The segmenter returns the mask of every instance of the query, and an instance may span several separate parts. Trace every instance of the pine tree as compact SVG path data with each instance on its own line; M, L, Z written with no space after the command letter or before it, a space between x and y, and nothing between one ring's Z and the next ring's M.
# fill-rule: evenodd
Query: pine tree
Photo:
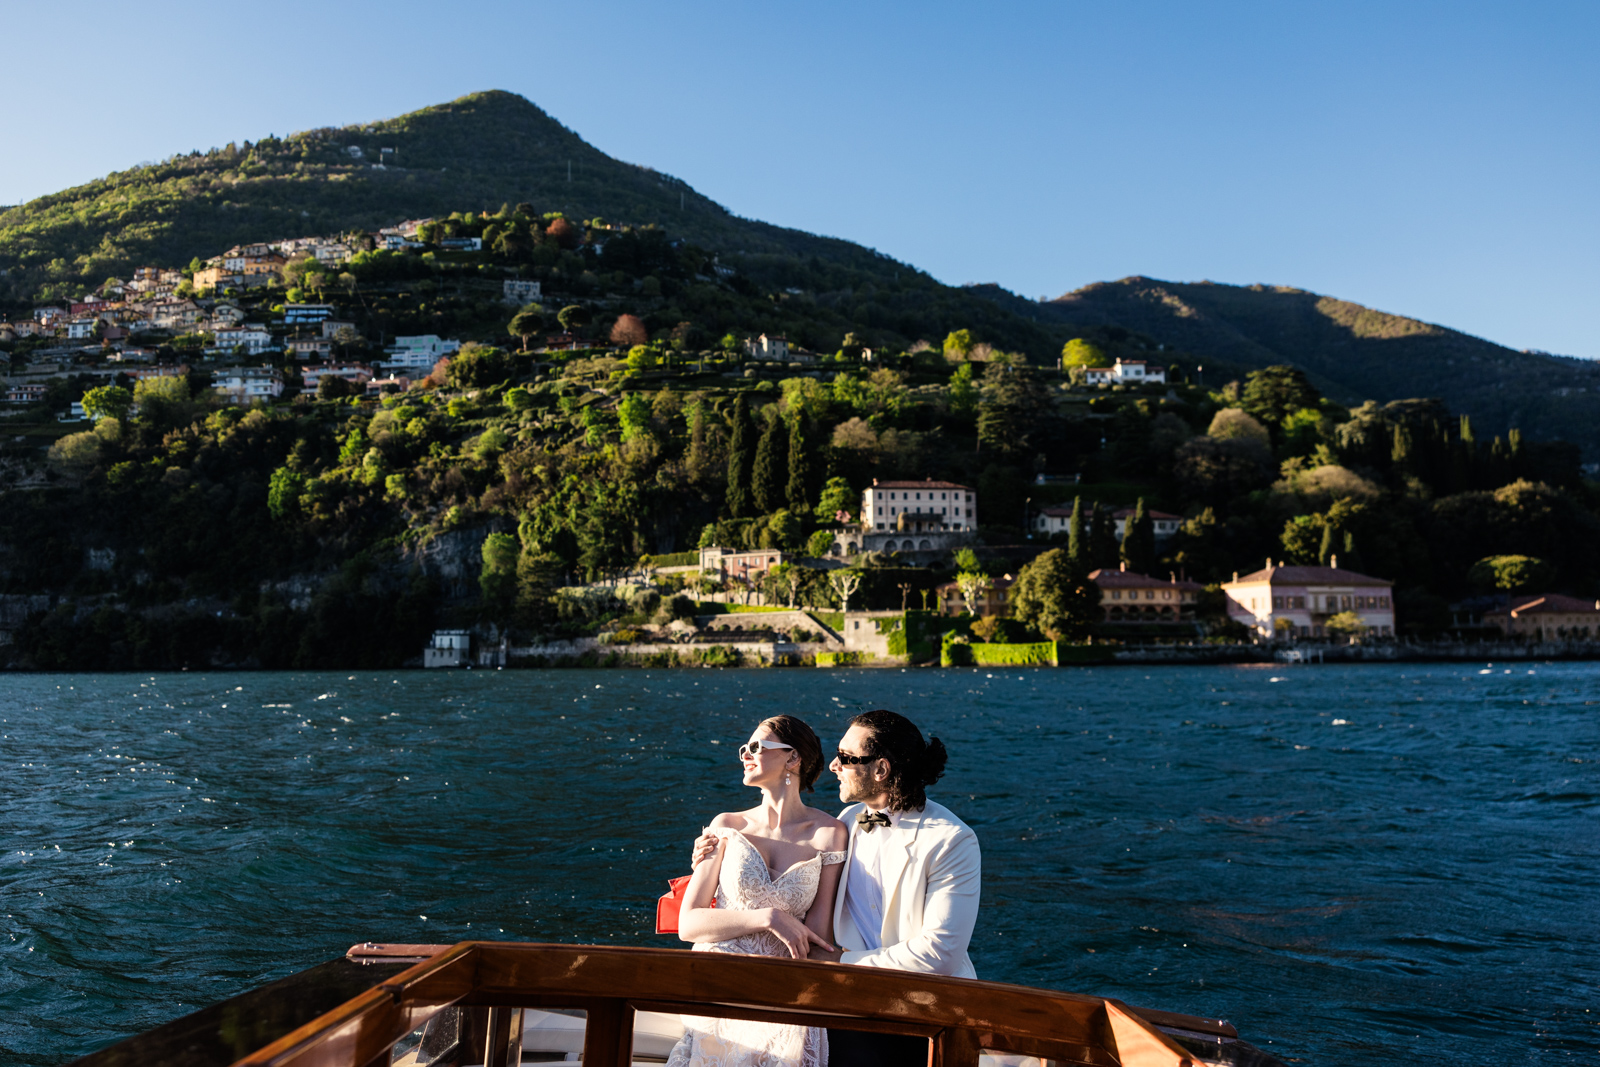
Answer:
M1081 497L1075 497L1073 509L1069 524L1068 555L1074 566L1082 569L1086 572L1090 569L1088 565L1089 542L1086 532Z
M736 400L731 423L727 483L727 503L728 513L731 517L740 518L753 513L750 487L752 461L751 445L754 429L750 415L747 397L742 394Z
M784 507L787 459L787 438L781 418L769 417L757 445L751 476L752 495L759 513L768 514Z
M788 476L786 495L788 509L796 515L803 516L809 513L811 467L807 444L807 440L802 417L797 416L790 421L788 441Z
M1149 515L1143 496L1137 500L1134 514L1126 523L1119 556L1129 570L1141 574L1149 574L1155 563L1155 545L1153 521Z

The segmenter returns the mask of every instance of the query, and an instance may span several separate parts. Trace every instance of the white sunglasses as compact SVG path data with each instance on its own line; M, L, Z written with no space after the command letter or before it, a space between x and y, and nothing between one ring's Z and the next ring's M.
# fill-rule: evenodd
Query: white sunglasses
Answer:
M793 750L793 746L773 741L763 739L757 740L753 739L740 746L737 750L738 757L742 759L748 755L752 759L760 755L760 750L767 749L784 749Z

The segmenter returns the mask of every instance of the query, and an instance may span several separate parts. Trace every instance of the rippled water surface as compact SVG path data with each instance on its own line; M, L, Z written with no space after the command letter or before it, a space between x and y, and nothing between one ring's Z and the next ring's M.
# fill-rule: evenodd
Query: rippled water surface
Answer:
M1247 1038L1293 1062L1496 1064L1600 1061L1600 666L1481 665L994 671L597 671L433 673L8 676L0 683L5 854L0 874L0 1063L56 1064L245 989L337 955L357 940L447 942L469 937L653 944L653 899L686 865L688 842L712 813L746 804L733 749L760 717L782 710L806 717L830 745L853 712L881 705L904 711L949 745L950 773L932 793L975 826L984 850L983 908L972 954L982 977L1122 998L1134 1004L1230 1018Z

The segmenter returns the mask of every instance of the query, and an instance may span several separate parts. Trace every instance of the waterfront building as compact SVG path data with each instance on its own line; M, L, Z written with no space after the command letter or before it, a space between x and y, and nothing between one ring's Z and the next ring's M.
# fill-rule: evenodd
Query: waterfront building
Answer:
M974 590L972 612L979 616L1009 616L1011 611L1010 592L1015 580L1010 574L986 579ZM935 587L937 607L942 614L949 616L961 615L968 612L967 602L959 583L952 581Z
M1269 640L1275 637L1329 637L1326 624L1333 616L1352 612L1368 632L1381 636L1393 636L1395 628L1391 581L1338 568L1336 555L1327 566L1281 566L1268 559L1266 568L1224 584L1229 618L1248 627L1257 639Z
M1200 583L1178 579L1175 574L1162 579L1127 570L1125 563L1118 569L1098 569L1090 573L1089 578L1101 590L1100 606L1105 623L1162 623L1185 624L1194 622L1200 595L1205 589Z
M1482 621L1497 628L1507 637L1516 636L1530 637L1537 640L1584 639L1600 636L1600 601L1576 598L1558 594L1527 594L1512 597L1505 607L1484 613Z
M971 486L929 479L918 481L875 481L863 493L860 523L836 532L830 555L843 558L866 552L899 552L919 561L928 561L972 542L977 524L977 493Z

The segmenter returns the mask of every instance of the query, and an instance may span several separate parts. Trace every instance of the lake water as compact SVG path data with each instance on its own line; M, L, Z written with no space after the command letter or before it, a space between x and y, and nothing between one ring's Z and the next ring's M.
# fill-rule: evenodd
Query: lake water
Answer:
M6 676L0 684L5 854L0 873L0 1063L52 1065L342 952L355 941L450 942L464 938L670 944L652 933L654 898L686 867L689 841L714 812L748 805L733 751L759 718L782 710L808 719L830 747L852 713L881 705L904 711L950 747L950 773L931 793L975 827L984 851L983 906L972 954L981 976L1230 1019L1247 1039L1293 1062L1487 1065L1600 1060L1600 665L1478 664L914 671L731 670ZM833 778L825 773L818 798L834 809Z

